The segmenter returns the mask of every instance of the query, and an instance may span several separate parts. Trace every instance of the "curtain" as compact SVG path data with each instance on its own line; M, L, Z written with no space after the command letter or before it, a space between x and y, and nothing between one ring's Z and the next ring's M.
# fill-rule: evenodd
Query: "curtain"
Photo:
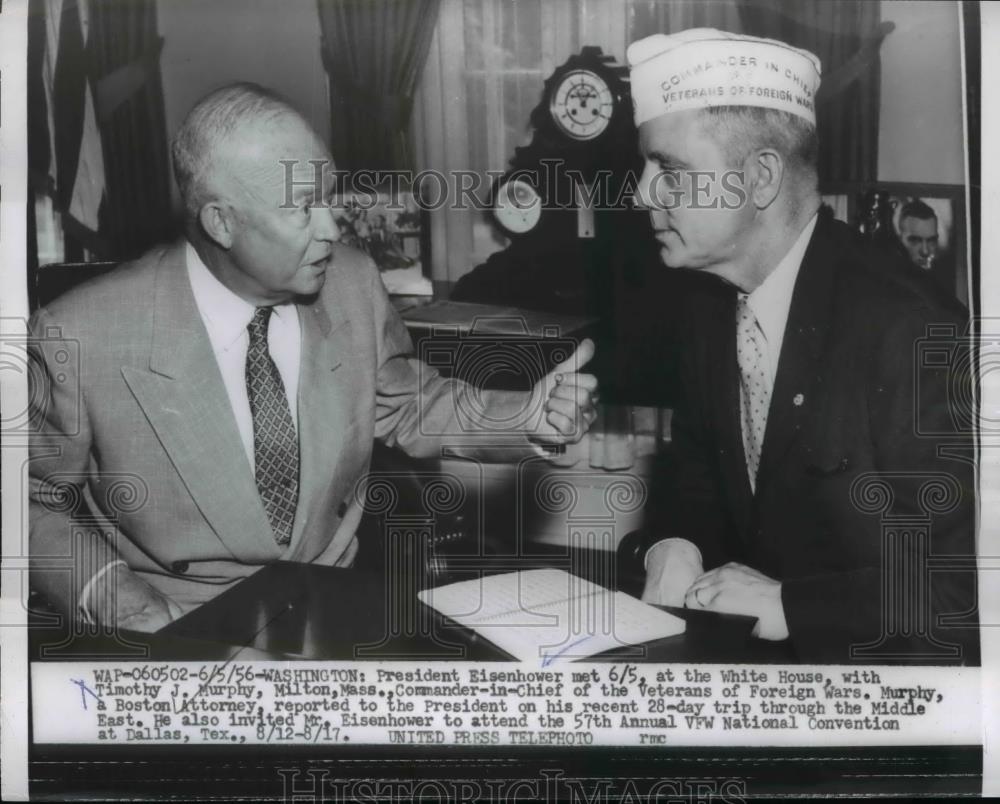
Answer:
M815 53L822 62L823 80L817 100L817 124L820 142L819 165L819 182L872 181L877 179L880 84L879 47L884 36L892 30L892 23L881 24L880 3L869 0L802 0L794 4L773 0L739 0L742 33L779 39Z
M38 231L60 228L58 252L71 260L84 259L86 252L102 254L107 249L99 233L99 211L105 196L105 174L101 136L94 108L93 88L96 78L92 55L93 36L89 29L89 5L83 0L42 0L29 9L28 32L28 98L29 168L33 201L46 209L46 216L40 223Z
M709 27L736 33L741 33L741 18L737 0L630 0L629 41L633 42L656 33L669 34L691 28Z
M28 169L27 206L27 267L29 305L32 310L35 306L34 294L35 278L39 263L38 225L35 211L36 197L45 194L51 196L49 185L49 173L52 157L52 147L48 122L48 109L43 78L46 34L44 16L37 8L28 15L27 46L27 127L28 131L27 152Z
M92 58L99 78L96 89L96 105L104 144L107 202L102 208L101 233L109 244L110 252L102 257L121 260L132 258L173 234L167 134L159 62L162 39L158 36L155 0L90 0Z
M350 171L361 169L376 170L411 169L414 163L414 153L408 133L415 87L426 58L437 20L440 0L317 0L322 34L322 53L330 84L331 132L332 154L339 168Z
M612 0L441 0L440 14L416 98L414 117L417 169L434 169L453 176L455 171L504 171L516 148L530 140L529 114L542 98L543 83L553 70L586 45L595 45L624 63L629 3ZM442 290L506 245L485 212L448 206L430 211L432 276Z

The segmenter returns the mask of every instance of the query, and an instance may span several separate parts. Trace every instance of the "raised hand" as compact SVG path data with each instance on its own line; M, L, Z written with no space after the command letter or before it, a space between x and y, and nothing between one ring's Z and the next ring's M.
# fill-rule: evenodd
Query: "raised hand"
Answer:
M556 366L534 386L533 393L539 401L544 400L544 414L538 428L532 437L538 442L547 444L577 443L588 430L596 417L597 381L595 375L579 373L579 369L588 363L594 355L595 348L593 340L584 339L574 353Z

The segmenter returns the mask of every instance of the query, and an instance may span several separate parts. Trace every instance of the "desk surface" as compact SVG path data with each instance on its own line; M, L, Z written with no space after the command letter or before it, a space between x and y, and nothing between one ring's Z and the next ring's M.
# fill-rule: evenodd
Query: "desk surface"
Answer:
M186 648L200 640L213 653L242 646L255 657L361 660L484 661L507 661L511 658L494 646L439 616L416 599L416 588L384 586L379 575L350 570L280 562L267 567L154 635L159 639L182 639ZM595 657L596 661L697 662L742 662L783 663L794 661L785 645L765 642L751 637L753 618L666 608L687 621L686 633L635 648L624 648Z

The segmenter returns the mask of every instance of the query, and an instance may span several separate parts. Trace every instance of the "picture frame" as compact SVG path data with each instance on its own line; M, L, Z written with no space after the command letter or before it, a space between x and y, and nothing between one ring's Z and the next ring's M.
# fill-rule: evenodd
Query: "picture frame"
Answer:
M822 184L821 189L822 202L833 211L834 217L856 228L861 228L866 200L874 193L884 194L891 212L891 234L899 240L901 253L907 253L900 237L900 219L904 206L914 201L920 201L933 211L937 226L938 244L934 256L929 265L917 265L922 269L930 271L938 285L952 293L964 305L968 306L970 276L967 233L966 188L962 185L881 181L877 182L839 182Z
M425 266L429 265L429 243L426 211L413 193L407 190L392 192L386 190L364 191L345 190L334 197L333 203L335 216L340 230L340 242L355 248L370 256L378 269L387 291L395 295L432 295L432 283L425 273Z

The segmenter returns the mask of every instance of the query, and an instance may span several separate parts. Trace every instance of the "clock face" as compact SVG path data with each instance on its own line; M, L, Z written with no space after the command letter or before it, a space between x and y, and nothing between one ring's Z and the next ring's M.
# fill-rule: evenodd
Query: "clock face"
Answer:
M555 122L564 133L577 140L588 140L599 136L609 125L614 108L614 99L608 84L598 75L588 70L576 70L566 74L555 89L550 102L550 112Z
M542 202L536 190L527 181L520 179L512 179L501 186L498 190L494 213L499 223L511 233L522 234L531 230L540 221Z

